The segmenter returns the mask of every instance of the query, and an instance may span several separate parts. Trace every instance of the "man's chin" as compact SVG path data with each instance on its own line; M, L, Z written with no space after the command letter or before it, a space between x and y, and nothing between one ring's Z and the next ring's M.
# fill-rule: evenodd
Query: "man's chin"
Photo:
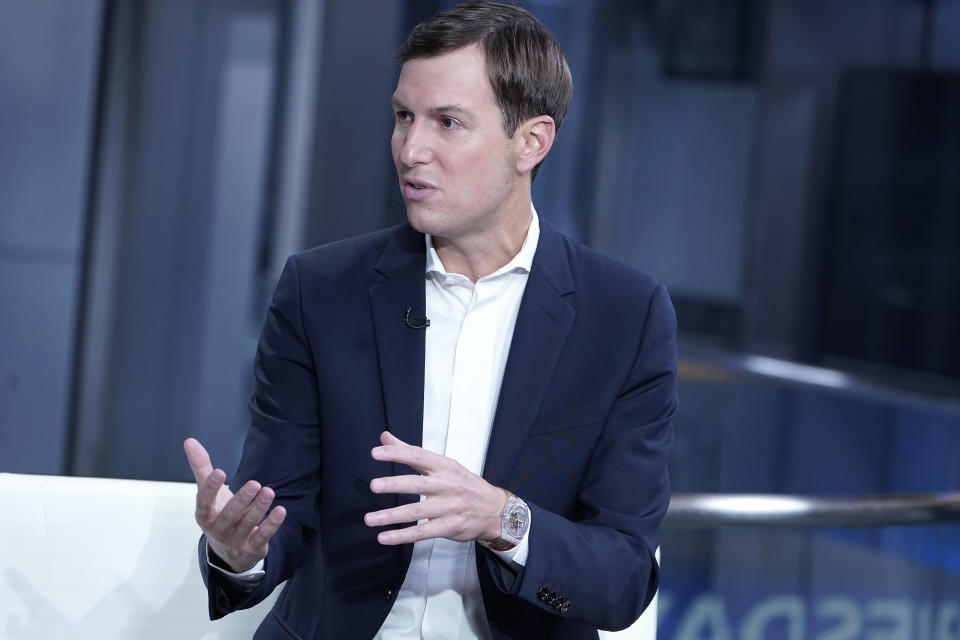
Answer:
M406 208L408 222L412 228L421 233L428 233L434 235L442 234L443 228L442 222L437 215L433 214L417 204L408 202Z

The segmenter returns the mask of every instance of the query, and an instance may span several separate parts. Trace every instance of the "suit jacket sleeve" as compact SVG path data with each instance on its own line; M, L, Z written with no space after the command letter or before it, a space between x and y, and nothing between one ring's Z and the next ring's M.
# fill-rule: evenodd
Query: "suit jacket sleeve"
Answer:
M493 553L485 552L483 558L498 589L552 613L603 629L624 629L637 619L658 589L659 568L653 555L659 543L659 525L670 501L667 456L672 439L672 417L676 409L676 322L673 307L662 284L653 290L634 362L615 399L590 457L577 497L577 516L570 519L531 504L532 520L530 550L525 567L514 568L516 576L505 576ZM545 590L570 603L562 614L541 598Z
M229 485L234 492L250 478L272 488L276 494L274 505L283 505L287 512L286 519L270 542L263 579L253 589L241 588L224 575L208 566L205 555L205 539L201 537L199 549L201 574L208 589L210 618L215 620L234 610L252 607L268 596L277 585L290 577L301 562L304 554L319 530L315 504L320 487L318 461L320 457L319 402L313 358L302 321L300 284L296 256L288 259L274 293L261 335L255 362L255 391L250 401L251 423L245 442L240 467Z

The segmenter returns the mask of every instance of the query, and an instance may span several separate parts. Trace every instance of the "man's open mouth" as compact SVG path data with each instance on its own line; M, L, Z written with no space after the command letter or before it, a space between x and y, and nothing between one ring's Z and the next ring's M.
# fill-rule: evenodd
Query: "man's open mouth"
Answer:
M407 180L405 183L415 189L421 190L424 189L431 189L436 187L429 183L424 183L412 181Z

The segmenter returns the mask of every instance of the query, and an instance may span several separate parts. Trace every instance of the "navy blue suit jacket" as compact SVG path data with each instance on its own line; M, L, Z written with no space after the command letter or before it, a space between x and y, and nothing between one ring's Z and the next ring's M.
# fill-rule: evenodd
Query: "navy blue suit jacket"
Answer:
M626 628L639 616L658 588L658 569L653 556L670 493L666 463L676 405L676 320L664 286L563 236L541 219L541 236L520 307L488 448L483 477L523 498L532 509L530 552L525 568L507 569L490 551L477 547L477 570L493 638L597 638L596 628ZM255 638L312 640L373 637L388 613L409 565L412 546L382 547L362 514L419 499L415 496L375 495L368 490L371 478L410 472L400 465L375 461L369 455L384 428L411 444L421 444L425 331L405 326L404 310L411 305L414 318L425 315L425 242L407 224L313 249L289 258L278 284L262 332L255 365L256 389L250 403L252 420L233 490L252 478L273 488L289 514L270 544L263 580L251 592L239 592L204 563L201 542L201 562L212 619L258 603L283 581L288 583ZM563 614L544 600L549 591L569 604Z

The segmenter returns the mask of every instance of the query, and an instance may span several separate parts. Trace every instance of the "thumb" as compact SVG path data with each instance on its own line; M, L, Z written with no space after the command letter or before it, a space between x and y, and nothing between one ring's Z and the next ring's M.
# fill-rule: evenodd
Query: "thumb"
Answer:
M213 470L212 464L209 455L203 446L195 439L191 437L184 441L183 446L188 462L194 474L197 483L202 482Z

